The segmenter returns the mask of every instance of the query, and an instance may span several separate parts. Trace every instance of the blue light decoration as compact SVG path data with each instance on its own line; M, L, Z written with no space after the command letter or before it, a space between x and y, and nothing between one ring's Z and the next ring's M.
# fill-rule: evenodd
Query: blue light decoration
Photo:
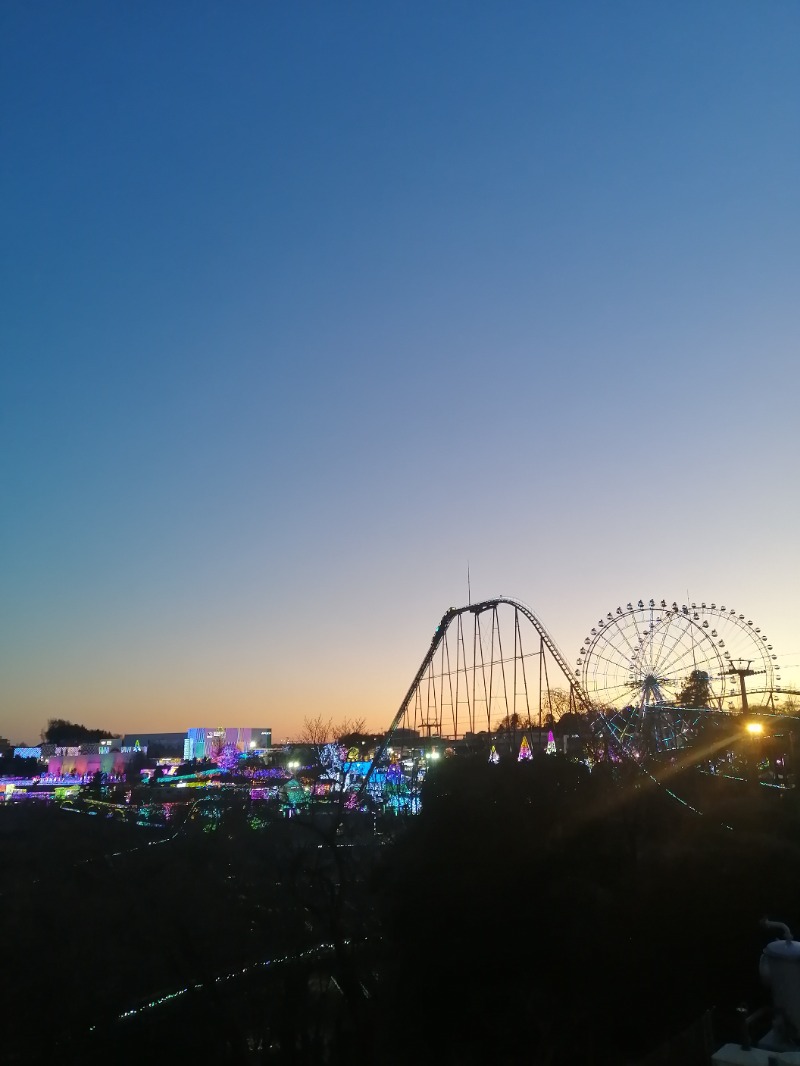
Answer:
M395 762L381 768L374 773L370 783L369 792L375 801L382 804L385 810L395 813L408 812L413 812L418 809L419 803L401 763Z
M291 772L284 767L271 767L267 768L259 767L249 767L245 769L245 776L254 779L272 779L284 781L289 780L292 776Z

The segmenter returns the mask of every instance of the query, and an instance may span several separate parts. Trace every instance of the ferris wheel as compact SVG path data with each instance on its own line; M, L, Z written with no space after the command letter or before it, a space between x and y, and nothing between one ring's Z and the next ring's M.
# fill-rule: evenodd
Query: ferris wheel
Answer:
M612 712L628 709L642 713L651 708L690 706L722 710L747 706L748 697L760 697L757 702L774 704L781 690L781 677L776 654L768 637L749 617L723 605L700 603L683 604L652 599L619 606L598 621L580 647L575 675L594 705Z

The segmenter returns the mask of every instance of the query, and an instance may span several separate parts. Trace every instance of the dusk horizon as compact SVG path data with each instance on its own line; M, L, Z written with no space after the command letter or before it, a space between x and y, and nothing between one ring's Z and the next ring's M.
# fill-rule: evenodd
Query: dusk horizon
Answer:
M504 594L529 604L571 663L596 622L631 600L724 603L770 635L785 691L800 690L797 456L800 133L800 9L795 3L428 5L109 7L4 4L0 82L4 106L2 182L6 215L3 263L2 588L0 735L33 743L51 717L129 733L214 725L271 726L275 740L299 735L305 717L364 719L371 731L387 729L447 608Z

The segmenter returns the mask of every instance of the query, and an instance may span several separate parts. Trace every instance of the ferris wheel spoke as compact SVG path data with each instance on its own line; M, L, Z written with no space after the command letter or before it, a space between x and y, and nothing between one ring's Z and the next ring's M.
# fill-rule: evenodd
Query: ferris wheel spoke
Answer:
M594 643L610 646L622 656L626 657L635 646L634 637L638 637L638 631L630 632L630 628L619 624L619 619L609 623L596 634Z
M677 632L673 623L676 619L668 618L662 621L662 635L658 653L654 658L654 669L658 672L661 662L670 658L675 647L681 642L682 634L678 628ZM671 629L674 634L673 640L668 650L666 649L667 641L670 636Z
M596 685L593 690L597 694L601 695L604 693L628 691L630 688L629 683L621 681L616 681L602 685Z
M619 616L615 616L612 623L617 631L619 632L622 639L627 645L631 654L637 645L631 639L628 628L623 623L623 619ZM638 639L638 628L636 634Z
M597 693L605 693L614 690L620 691L626 688L627 681L618 676L612 675L610 677L606 674L600 675L595 674L592 678L592 690Z
M665 643L669 634L670 624L670 617L666 616L665 618L659 620L659 626L661 633L661 642L659 646L659 650L655 657L655 663L658 664L663 654Z
M615 681L617 682L594 686L593 692L601 703L615 703L615 701L624 697L626 702L629 703L629 698L637 686L627 681Z
M669 676L685 672L690 665L695 666L699 663L704 663L708 661L707 656L698 654L698 649L694 646L684 646L680 641L673 646L669 660L663 663L659 672L664 676Z
M672 662L679 648L684 645L687 638L687 631L684 619L677 617L666 623L666 632L662 640L663 650L655 667L660 668L662 664Z
M691 662L694 669L704 666L713 666L715 674L719 666L719 658L713 650L705 648L698 654L699 650L697 644L686 648L675 658L671 662L668 669L663 673L673 675L679 672L685 672Z
M716 661L716 650L708 637L703 635L702 643L696 639L697 635L688 629L684 629L678 636L670 648L669 656L665 658L663 666L659 665L659 673L675 672L679 669L686 669L689 658L696 669L699 661L703 663Z
M609 692L612 690L622 691L628 689L629 685L628 677L617 674L595 674L592 678L592 691L599 693Z
M599 659L613 666L618 669L623 669L627 670L631 659L629 655L625 654L608 641L601 646L597 646L593 651L594 658Z
M616 661L605 656L599 653L597 653L595 657L600 660L609 664L617 670L624 670L627 674L630 669L630 659L621 661Z

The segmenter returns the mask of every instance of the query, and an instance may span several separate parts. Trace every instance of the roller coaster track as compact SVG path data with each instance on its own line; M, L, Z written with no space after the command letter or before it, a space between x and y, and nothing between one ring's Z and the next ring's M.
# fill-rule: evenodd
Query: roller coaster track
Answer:
M477 616L486 611L495 609L500 605L507 605L515 609L531 623L564 676L565 680L569 685L576 702L588 712L593 706L586 692L574 677L565 657L554 640L532 610L520 601L505 597L499 597L456 608L449 608L442 617L420 666L381 743L377 749L362 788L366 788L374 767L383 760L393 735L404 716L450 625L459 616L470 613Z

